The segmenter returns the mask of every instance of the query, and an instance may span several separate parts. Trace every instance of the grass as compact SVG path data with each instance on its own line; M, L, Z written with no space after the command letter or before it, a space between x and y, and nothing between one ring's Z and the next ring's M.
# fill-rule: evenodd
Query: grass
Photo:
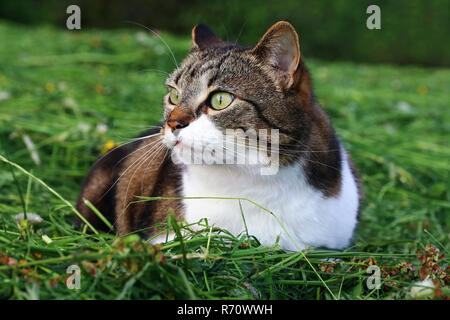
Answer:
M45 27L26 27L0 22L0 166L0 298L5 299L315 299L414 299L409 293L413 284L427 276L443 278L436 281L441 288L428 298L450 297L448 285L450 206L450 147L450 113L448 109L450 70L386 65L370 65L320 61L306 58L315 82L316 94L330 115L337 130L360 170L366 194L361 219L353 246L343 251L317 249L299 253L285 252L276 247L262 247L252 235L236 237L201 220L202 230L196 232L169 219L167 228L174 228L179 236L163 246L149 246L135 235L120 238L107 234L89 234L74 225L75 212L72 206L78 195L82 178L108 142L123 143L160 119L165 75L175 66L162 41L140 27L119 31L87 30L72 32ZM187 52L190 39L163 34L179 63ZM81 268L81 290L71 290L66 287L67 267L75 264ZM380 290L368 288L366 268L372 263L381 267L381 286ZM22 212L37 213L44 219L40 224L16 223L12 216ZM37 165L25 143L29 137L41 162ZM424 262L417 250L436 260L433 268Z

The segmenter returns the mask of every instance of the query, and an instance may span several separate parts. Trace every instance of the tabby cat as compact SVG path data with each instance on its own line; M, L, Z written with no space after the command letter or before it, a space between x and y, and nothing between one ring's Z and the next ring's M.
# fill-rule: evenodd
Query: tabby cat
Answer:
M169 212L175 212L176 218L191 224L207 217L208 223L227 230L236 235L246 232L254 236L264 245L272 245L277 241L285 250L297 250L312 247L344 248L350 244L358 219L360 190L356 172L349 154L345 151L327 116L314 95L310 74L300 53L298 35L290 23L282 21L271 26L254 47L245 47L223 41L206 26L201 24L192 29L192 49L182 63L166 80L168 92L164 99L163 121L161 127L146 132L132 143L115 148L96 162L85 179L77 208L95 228L108 230L103 222L85 203L84 199L88 200L112 223L119 236L141 229L146 238L153 237L152 242L166 241L166 234L157 236L156 224L166 222ZM277 152L279 169L273 174L263 174L257 169L268 165L263 161L253 164L229 164L193 162L191 158L183 156L183 150L192 149L194 154L193 140L202 147L224 139L226 132L246 132L251 129L256 130L266 129L276 133L278 148L269 149L275 142L275 138L266 137L267 147L253 147L263 160ZM159 200L143 201L135 196L165 197ZM247 135L243 143L244 152L252 150ZM239 143L231 146L236 156ZM251 200L235 200L222 198L238 198Z

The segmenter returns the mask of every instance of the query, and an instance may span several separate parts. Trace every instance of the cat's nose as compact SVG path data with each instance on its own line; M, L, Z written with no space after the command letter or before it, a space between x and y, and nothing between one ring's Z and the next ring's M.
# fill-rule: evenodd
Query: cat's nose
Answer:
M178 129L181 129L187 126L188 124L182 120L168 120L167 123L169 127L170 127L172 131L174 131Z
M178 107L174 109L170 115L168 121L167 119L167 124L171 129L173 131L187 127L192 120L193 120L194 116L191 112L187 111L184 110Z

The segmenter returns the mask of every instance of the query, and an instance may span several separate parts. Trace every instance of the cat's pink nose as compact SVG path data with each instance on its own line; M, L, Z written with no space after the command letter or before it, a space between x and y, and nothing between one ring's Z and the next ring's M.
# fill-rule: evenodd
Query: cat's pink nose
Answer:
M167 121L167 125L171 128L172 131L175 131L177 129L181 129L189 125L189 123L193 120L194 116L194 115L178 107L176 107L172 112L169 117Z
M171 129L173 131L177 129L181 129L187 126L188 124L181 120L168 120L167 124Z

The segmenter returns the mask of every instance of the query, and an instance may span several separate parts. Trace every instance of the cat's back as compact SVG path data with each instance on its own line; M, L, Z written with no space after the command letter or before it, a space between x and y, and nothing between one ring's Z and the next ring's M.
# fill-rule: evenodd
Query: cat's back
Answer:
M181 170L171 160L166 147L161 142L159 127L145 132L133 142L115 148L97 160L84 180L81 193L77 202L77 209L96 229L124 234L134 231L141 230L147 235L153 233L149 228L156 224L166 222L168 208L172 208L179 214L180 201L176 199L148 200L140 199L135 196L175 198L179 195L181 179ZM92 203L97 210L113 225L115 230L110 230L94 211L86 204L85 199Z

